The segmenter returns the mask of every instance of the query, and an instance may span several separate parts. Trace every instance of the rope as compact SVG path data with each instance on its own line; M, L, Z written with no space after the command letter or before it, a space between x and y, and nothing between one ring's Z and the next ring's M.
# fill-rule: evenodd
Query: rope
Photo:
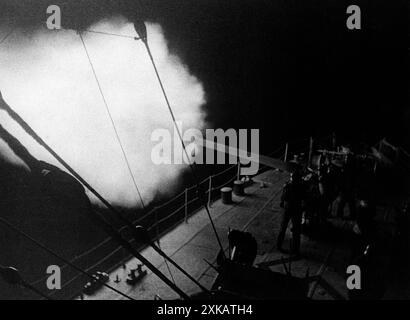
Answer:
M34 292L40 296L47 300L53 300L53 298L43 293L35 287L28 283L24 281L23 280L22 286Z
M251 223L255 220L258 216L267 206L270 203L280 194L281 190L282 189L278 188L280 189L272 193L271 194L262 207L257 210L255 214L251 217L241 229L241 231L246 231ZM199 280L203 277L212 266L208 266L197 278ZM282 178L272 183L274 184L281 183L284 179ZM214 258L214 263L216 260L216 258ZM228 209L226 212L232 209ZM227 250L229 247L228 245Z
M86 181L73 169L48 145L44 142L28 124L2 100L1 93L0 91L0 108L6 111L22 128L24 130L38 143L43 147L62 165L80 182L90 191L109 209L114 213L115 213L118 219L125 223L132 232L137 243L139 239L139 236L136 231L134 225L123 216L120 211L118 211ZM166 284L183 298L189 300L189 296L178 287L171 282L164 274L157 269L146 259L127 241L118 233L119 232L99 214L94 211L90 210L90 214L98 221L107 233L117 241L135 257L144 264Z
M177 199L185 193L184 191L177 195L173 198L167 201L158 207L155 208L143 216L134 221L134 225L135 224L147 217L153 214L154 211L167 205ZM78 260L88 255L96 250L113 239L110 237L97 245L71 260L73 262ZM180 207L167 216L158 221L147 230L150 231L166 220L173 216L185 207L185 203L184 205ZM216 177L223 174L236 167L236 164L211 176ZM110 256L118 252L121 247L119 247L107 255ZM45 277L30 284L33 285L37 284L47 278ZM187 203L190 204L200 199L196 197ZM65 283L64 287L69 283L79 277L77 276L70 280ZM233 178L227 182L221 185L221 187L231 182ZM157 244L161 249L159 239L157 236ZM93 267L105 260L104 259L97 262ZM281 147L277 149L274 151L276 152L284 148ZM123 231L127 227L123 227L118 230ZM217 187L213 187L212 190L213 191L219 188ZM208 181L209 177L203 181L201 182ZM67 264L61 268L67 267ZM172 274L170 272L171 278L173 278ZM91 269L88 267L87 271ZM166 263L166 261L163 262Z
M119 144L125 161L129 172L136 190L144 212L146 208L141 194L138 187L130 165L129 161L122 143L114 121L107 102L102 89L101 85L99 81L93 64L85 43L81 33L79 33L80 38L84 48L90 65L101 95L109 117L113 127L117 140ZM163 258L165 263L172 280L174 284L176 284L174 278L167 261L163 256ZM137 40L140 38L135 37L131 37ZM102 33L100 32L94 32L97 33ZM92 32L94 31L89 31Z
M0 277L7 283L11 285L18 285L32 291L42 297L48 300L53 300L51 297L43 293L39 290L25 281L22 277L17 269L13 267L5 267L1 265L0 266Z
M98 78L93 64L85 43L81 33L79 33L80 38L82 43L90 65L100 93L102 97L107 113L109 117L115 133L115 135L120 147L125 161L129 172L132 179L133 184L136 190L143 208L145 211L145 206L140 192L138 187L130 165L129 161L122 143L114 121L110 110Z
M140 38L138 37L127 35L125 35L113 33L101 31L93 30L85 29L87 30L83 30L80 32L84 32L98 34L118 37L131 39L136 40L140 40ZM59 30L70 31L75 31L79 33L79 31L74 29L66 28L62 28Z
M111 33L107 32L98 31L90 30L84 30L84 32L99 34L111 36L121 37L123 38L127 38L135 40L140 40L140 38L133 36L124 35Z
M168 263L167 261L163 256L163 260L170 275L172 281L176 286L175 280ZM159 236L157 236L157 246L162 250L160 243Z
M74 269L92 279L94 279L104 286L117 293L124 297L125 297L131 300L136 300L131 297L118 290L111 286L101 281L100 280L89 273L80 268L66 259L62 257L46 246L42 244L38 241L23 231L8 222L4 219L0 217L0 223L19 234L47 252L58 259L62 261L73 268Z
M133 222L136 224L148 217L152 215L156 210L164 207L171 203L183 195L184 195L185 191L183 191L177 195L173 198L169 200L140 217ZM110 237L90 249L71 260L72 263L81 259L92 253L114 238ZM183 209L185 205L183 205L169 215L162 219L158 221L154 224L148 228L149 231L166 220L171 217L182 209ZM233 165L205 179L200 183L202 183L208 180L212 176L212 178L217 177L227 172L233 168L236 168L236 165ZM285 148L282 146L269 153L269 157L270 156ZM35 285L47 278L45 277L31 283L31 285ZM188 202L189 204L200 199L196 197ZM117 252L120 247L115 249L115 250L108 254L109 256ZM223 186L232 181L232 178L227 182L222 184L220 187ZM118 230L121 232L127 228L123 227ZM217 187L213 187L212 190L213 191L219 188ZM196 187L193 186L188 189L190 190ZM66 267L66 265L62 267L62 269ZM102 260L97 263L98 265ZM208 191L205 192L208 193Z
M194 168L195 164L191 162L181 133L179 128L178 128L175 116L170 104L169 100L164 87L153 57L151 52L147 41L143 41L150 59L152 63L154 70L162 91L163 95L174 125L178 134L180 140L190 168L196 182L197 187L197 191L200 197L202 198L202 195L200 191L200 187L198 181L200 180L197 176ZM204 199L202 199L201 199L211 224L213 231L215 235L220 248L224 256L225 256L221 240L220 239L215 226L208 207Z
M8 33L1 39L0 44L1 45L3 44L14 31L14 29L12 29L12 31L11 29L9 33Z

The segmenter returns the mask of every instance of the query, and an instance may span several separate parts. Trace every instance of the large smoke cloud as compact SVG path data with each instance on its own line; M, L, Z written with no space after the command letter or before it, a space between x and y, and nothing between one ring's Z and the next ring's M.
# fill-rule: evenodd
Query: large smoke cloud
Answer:
M107 113L78 34L64 30L52 31L43 29L27 34L21 29L15 31L0 48L0 89L5 100L75 169L98 190L111 201L117 204L132 206L140 204ZM150 140L151 132L158 128L172 129L172 122L143 44L131 39L88 33L83 34L85 41L136 179L145 201L149 202L157 192L164 193L174 190L178 185L178 178L185 166L171 165L157 166L151 162L151 149L155 143ZM201 108L205 101L203 87L175 55L170 54L160 26L155 24L147 24L149 43L177 118L187 127L203 128L204 115ZM0 112L0 123L23 143L35 157L57 165L56 161L19 128L5 113ZM132 24L122 18L110 18L88 28L90 29L128 35L136 35ZM5 27L0 34L7 34ZM0 144L1 150L5 150L4 144Z

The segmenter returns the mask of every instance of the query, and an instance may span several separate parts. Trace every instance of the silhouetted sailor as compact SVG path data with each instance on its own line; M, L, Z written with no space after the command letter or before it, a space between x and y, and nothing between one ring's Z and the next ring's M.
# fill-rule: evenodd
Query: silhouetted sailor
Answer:
M284 240L285 235L289 222L292 221L292 253L297 254L299 253L300 243L301 230L302 214L302 203L304 199L304 185L300 175L298 172L296 172L291 174L290 179L284 186L281 201L281 207L284 209L282 219L281 225L279 233L277 240L277 246L280 251L283 251L282 245Z
M374 235L375 231L374 218L376 214L376 207L373 201L367 199L363 199L359 201L357 213L357 224L360 230L361 235L363 240L366 244L374 242Z
M319 169L318 180L318 187L320 195L319 200L318 216L322 219L328 218L330 211L329 209L331 200L330 191L331 184L330 179L330 168L328 165L322 164Z
M318 181L319 175L314 172L308 175L305 180L306 189L305 190L306 194L304 204L304 223L307 225L314 224L319 221L318 209L320 206L320 198L321 196L319 190L319 186Z
M354 187L355 189L354 181L356 172L355 171L355 165L354 160L352 155L348 154L345 161L344 169L341 175L340 184L340 199L337 210L337 216L342 218L344 215L344 209L346 204L348 204L350 217L352 219L356 219L356 208L354 196Z
M406 242L408 241L409 237L410 214L410 206L408 202L405 202L402 206L402 207L396 219L397 219L398 235L401 241Z

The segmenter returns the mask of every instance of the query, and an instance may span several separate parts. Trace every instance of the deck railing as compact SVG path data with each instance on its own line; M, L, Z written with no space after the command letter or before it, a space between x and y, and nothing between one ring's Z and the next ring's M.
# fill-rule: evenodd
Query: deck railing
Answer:
M189 217L198 211L202 205L196 192L197 186L195 185L187 188L169 200L155 207L148 212L133 221L133 225L142 225L146 227L151 236L154 241L159 241L162 235L168 232L177 225L184 222L189 224ZM132 257L111 238L109 237L70 261L90 273L100 270L111 271L120 266ZM207 198L207 204L210 208L213 201L220 196L220 189L233 183L238 177L238 165L232 165L218 173L209 176L199 183L201 190L206 190L204 192ZM283 144L268 155L283 160L289 160L291 154L299 154L302 152L308 151L311 146L311 139L307 138ZM62 289L57 291L52 294L58 297L62 291L80 292L74 288L81 288L85 281L90 281L84 275L79 274L65 265L61 267L64 278L69 280L63 282ZM31 283L35 286L46 284L47 276ZM316 142L328 142L329 136L316 140ZM124 226L118 230L125 234L126 227ZM268 168L261 165L260 172ZM130 243L135 243L135 239L129 238ZM73 287L69 291L68 287ZM140 249L145 248L141 245ZM67 294L61 296L67 297Z

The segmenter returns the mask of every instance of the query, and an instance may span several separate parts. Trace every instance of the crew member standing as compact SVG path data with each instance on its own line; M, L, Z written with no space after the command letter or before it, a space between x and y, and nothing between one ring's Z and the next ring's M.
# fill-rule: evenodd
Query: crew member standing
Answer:
M291 220L292 222L292 244L291 249L293 254L299 254L301 230L302 216L302 204L304 197L304 184L299 173L296 172L291 174L289 181L284 186L281 201L281 207L284 209L280 229L277 240L277 247L280 251L284 251L282 247L288 225Z
M355 167L355 162L351 154L347 154L346 156L344 168L341 178L340 189L340 199L337 210L337 216L343 219L344 215L344 209L347 202L349 209L349 215L350 219L355 220L356 218L356 208L354 190L355 192L355 182L354 184L356 172Z

